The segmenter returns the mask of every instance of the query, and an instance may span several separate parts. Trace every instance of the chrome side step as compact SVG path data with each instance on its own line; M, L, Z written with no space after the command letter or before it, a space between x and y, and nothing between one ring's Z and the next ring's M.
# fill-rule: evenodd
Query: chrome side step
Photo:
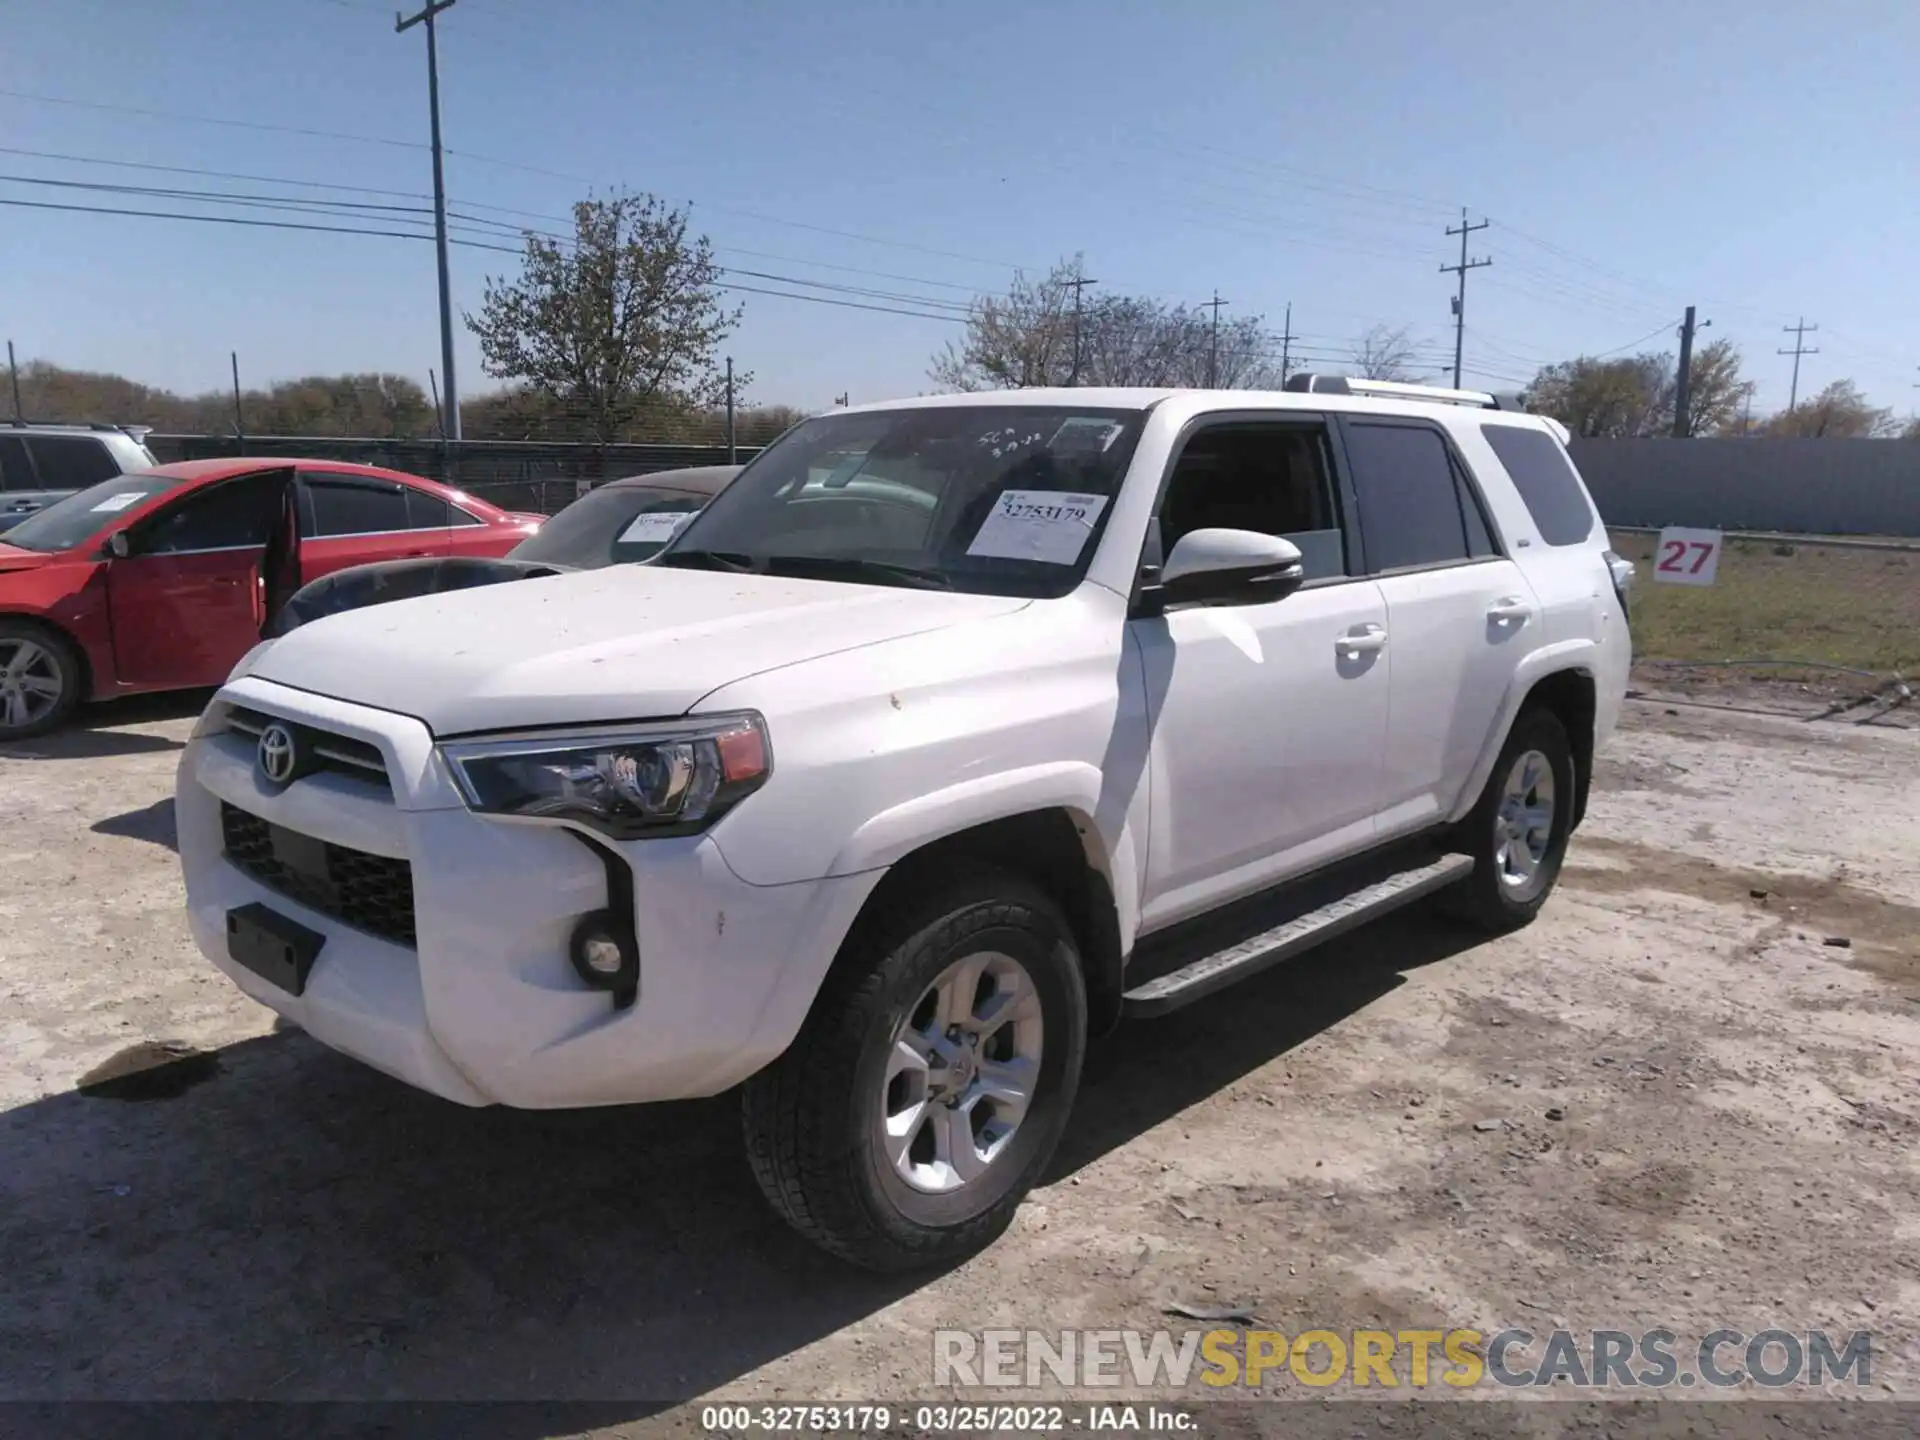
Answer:
M1475 863L1471 855L1447 854L1379 878L1304 913L1124 992L1122 1013L1129 1018L1144 1018L1169 1013L1385 914L1467 878Z

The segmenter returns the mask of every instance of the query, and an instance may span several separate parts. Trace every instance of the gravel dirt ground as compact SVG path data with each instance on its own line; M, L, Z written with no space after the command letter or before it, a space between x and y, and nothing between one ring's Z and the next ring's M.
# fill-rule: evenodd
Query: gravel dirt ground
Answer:
M592 1400L612 1427L701 1395L783 1400L933 1397L931 1328L1191 1327L1162 1313L1172 1303L1239 1304L1282 1331L1475 1327L1874 1331L1873 1396L1920 1398L1920 733L1792 722L1638 701L1598 767L1596 796L1557 895L1532 929L1489 944L1410 912L1162 1021L1130 1024L1099 1046L1062 1155L1001 1244L953 1273L902 1281L853 1276L813 1253L764 1212L739 1151L734 1099L577 1115L467 1111L414 1093L274 1025L196 956L183 921L169 798L192 701L106 709L65 735L0 752L0 1399ZM1266 1393L1315 1396L1281 1373Z

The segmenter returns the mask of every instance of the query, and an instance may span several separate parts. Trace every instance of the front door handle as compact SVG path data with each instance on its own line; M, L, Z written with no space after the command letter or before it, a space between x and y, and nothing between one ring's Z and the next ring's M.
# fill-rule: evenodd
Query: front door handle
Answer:
M1382 626L1369 623L1352 629L1335 639L1335 650L1342 655L1355 656L1368 653L1377 653L1384 649L1387 641L1387 632Z
M1524 623L1532 615L1532 607L1522 598L1509 596L1497 600L1487 611L1488 617L1498 622L1515 622Z

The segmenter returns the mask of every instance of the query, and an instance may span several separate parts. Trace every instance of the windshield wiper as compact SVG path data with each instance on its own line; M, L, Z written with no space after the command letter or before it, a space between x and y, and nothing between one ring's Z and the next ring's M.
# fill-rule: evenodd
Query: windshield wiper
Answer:
M655 563L665 566L685 565L691 568L709 568L735 573L758 573L762 567L750 555L740 552L730 552L699 549L669 551L660 555Z
M948 576L938 572L863 558L828 556L774 555L766 558L767 571L816 572L824 579L842 575L925 589L952 590L954 585Z

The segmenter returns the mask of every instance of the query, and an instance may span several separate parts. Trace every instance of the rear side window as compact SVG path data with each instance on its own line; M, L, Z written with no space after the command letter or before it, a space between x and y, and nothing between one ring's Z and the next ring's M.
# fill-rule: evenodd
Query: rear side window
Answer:
M85 488L122 473L120 466L102 443L90 437L31 436L26 438L43 487L52 490L76 490Z
M401 486L377 481L311 476L305 480L311 506L310 537L319 538L376 534L409 530L409 501Z
M1550 545L1561 546L1582 543L1591 535L1596 518L1573 464L1555 437L1537 429L1489 424L1482 427L1485 437L1511 478L1543 540Z
M1349 422L1343 430L1370 568L1383 571L1458 563L1493 549L1479 522L1471 539L1462 501L1471 506L1444 440L1438 432L1425 426Z

